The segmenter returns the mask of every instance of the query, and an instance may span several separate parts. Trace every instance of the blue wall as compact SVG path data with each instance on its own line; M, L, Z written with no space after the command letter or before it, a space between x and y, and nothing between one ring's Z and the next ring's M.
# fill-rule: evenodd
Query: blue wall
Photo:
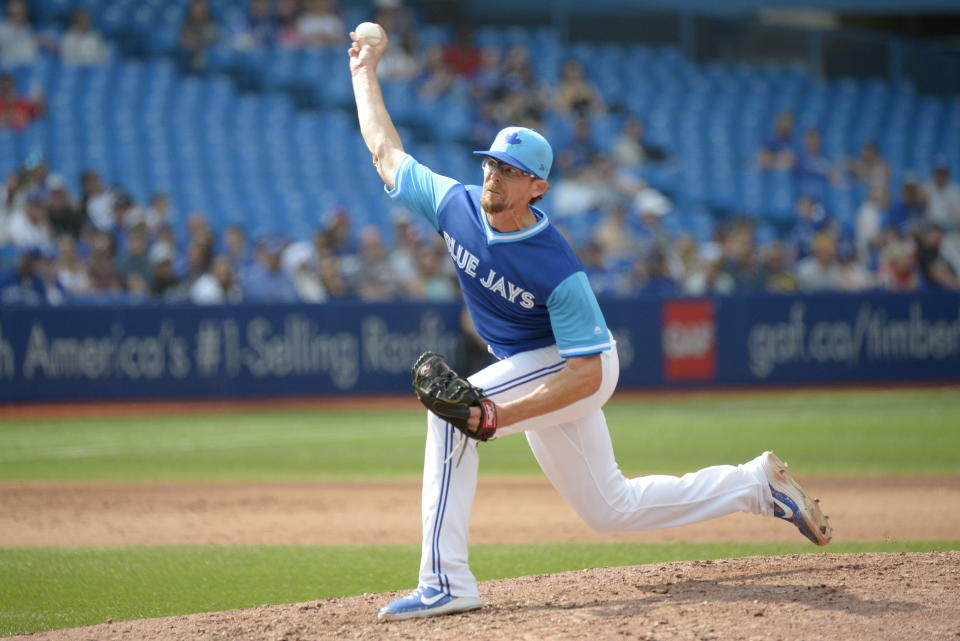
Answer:
M409 367L422 350L433 349L459 360L463 346L457 305L410 304L386 305L338 304L319 306L226 307L6 308L0 311L0 402L118 399L208 398L409 393ZM609 325L617 337L622 367L620 388L887 381L960 380L960 296L943 294L891 295L832 295L801 297L738 297L711 299L609 301L602 303Z

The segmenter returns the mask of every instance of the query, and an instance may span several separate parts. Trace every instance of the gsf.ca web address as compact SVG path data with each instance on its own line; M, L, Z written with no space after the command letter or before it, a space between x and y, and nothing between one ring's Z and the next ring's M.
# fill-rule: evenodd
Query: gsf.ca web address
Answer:
M843 364L853 367L864 362L892 360L942 360L960 355L960 307L955 318L950 320L930 320L925 317L920 302L912 303L905 318L890 317L887 310L873 307L870 303L860 304L853 322L842 320L806 322L806 303L796 302L790 307L786 321L781 323L759 323L751 329L748 336L749 365L751 373L761 379L767 378L779 367L802 363Z

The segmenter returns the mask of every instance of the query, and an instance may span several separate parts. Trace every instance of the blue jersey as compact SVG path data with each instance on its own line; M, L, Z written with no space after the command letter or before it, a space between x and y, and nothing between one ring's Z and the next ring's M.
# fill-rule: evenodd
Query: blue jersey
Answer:
M397 171L394 188L387 193L413 211L425 217L443 237L454 263L466 304L479 334L498 357L507 357L517 353L556 344L562 357L591 355L610 349L612 344L606 324L583 268L568 244L542 211L531 207L538 221L532 227L509 233L501 233L491 227L479 203L481 187L465 186L452 179L434 173L408 155Z

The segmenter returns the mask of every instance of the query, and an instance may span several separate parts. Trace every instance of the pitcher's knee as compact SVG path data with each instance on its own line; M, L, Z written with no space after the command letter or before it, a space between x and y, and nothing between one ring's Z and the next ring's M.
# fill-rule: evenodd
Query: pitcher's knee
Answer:
M601 513L595 512L588 514L580 514L587 525L593 530L598 533L612 533L624 531L625 527L623 519L621 515L611 510L609 511L605 510Z

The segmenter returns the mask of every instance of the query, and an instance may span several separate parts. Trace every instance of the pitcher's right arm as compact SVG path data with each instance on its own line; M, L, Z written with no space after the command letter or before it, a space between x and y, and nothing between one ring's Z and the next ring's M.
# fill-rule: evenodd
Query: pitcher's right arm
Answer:
M350 59L350 68L361 134L372 156L372 160L381 178L388 189L394 189L396 173L405 156L402 142L385 105L376 72L376 68L388 44L386 33L380 28L384 35L377 44L373 45L359 40L355 32L349 34L353 44L348 52Z

